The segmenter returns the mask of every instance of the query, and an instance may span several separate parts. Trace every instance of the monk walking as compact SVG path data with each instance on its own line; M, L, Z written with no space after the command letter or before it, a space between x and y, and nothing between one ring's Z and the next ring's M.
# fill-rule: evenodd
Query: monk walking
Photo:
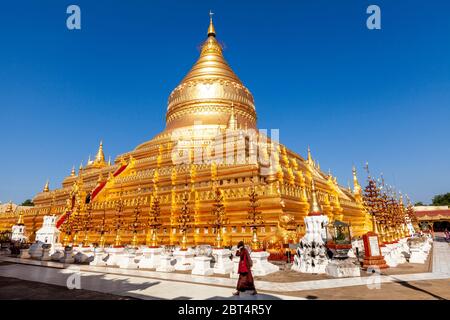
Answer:
M239 265L238 269L239 277L237 285L237 291L232 294L234 295L238 295L242 292L249 290L253 291L251 292L252 296L257 294L256 288L255 290L254 282L251 271L252 263L249 252L245 247L243 241L238 242L238 250L235 255L240 257Z

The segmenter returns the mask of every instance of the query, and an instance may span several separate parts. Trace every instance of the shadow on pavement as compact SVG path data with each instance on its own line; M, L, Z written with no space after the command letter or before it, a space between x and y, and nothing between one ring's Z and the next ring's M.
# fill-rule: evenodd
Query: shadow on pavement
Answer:
M439 300L447 300L447 299L432 293L428 291L413 285L408 282L409 281L396 280L394 282L399 284L407 288L425 293Z

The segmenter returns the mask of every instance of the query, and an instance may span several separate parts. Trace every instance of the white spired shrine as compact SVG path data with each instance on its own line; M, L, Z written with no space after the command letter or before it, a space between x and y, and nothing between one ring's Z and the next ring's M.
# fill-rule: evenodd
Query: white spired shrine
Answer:
M26 242L27 238L25 235L25 227L23 219L23 212L21 212L20 211L19 216L17 223L12 227L12 231L11 240L14 241L22 242Z
M317 200L317 196L314 181L312 181L312 193L310 209L308 216L304 219L306 227L306 232L304 236L300 241L299 246L297 250L297 254L294 258L294 263L292 267L292 270L304 273L326 273L326 268L328 264L327 251L326 245L324 241L326 238L326 228L328 224L328 217L324 215L320 206Z
M50 244L54 245L59 242L59 238L60 232L56 226L56 217L57 216L54 215L50 216L44 216L43 220L43 224L41 228L36 232L36 241L38 241L42 242L46 244Z

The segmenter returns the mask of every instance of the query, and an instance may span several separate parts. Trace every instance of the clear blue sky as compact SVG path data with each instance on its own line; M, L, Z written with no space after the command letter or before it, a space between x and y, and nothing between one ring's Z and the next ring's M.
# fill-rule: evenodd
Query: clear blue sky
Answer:
M205 38L209 10L213 9L218 39L225 45L225 55L234 70L255 96L259 128L280 128L280 141L304 156L308 145L325 172L329 168L343 186L350 180L352 163L358 167L361 182L365 181L364 164L368 160L373 174L384 172L386 180L417 201L429 202L433 195L450 191L450 1L415 1L407 0L385 1L344 0L272 1L84 1L17 0L1 3L0 19L0 200L20 202L40 191L48 177L53 188L59 185L71 168L95 154L100 139L104 140L106 155L116 156L151 138L164 128L167 97L198 57L198 47ZM377 3L382 9L382 31L369 31L366 27L366 7ZM66 27L66 7L78 3L82 12L82 31L69 31Z

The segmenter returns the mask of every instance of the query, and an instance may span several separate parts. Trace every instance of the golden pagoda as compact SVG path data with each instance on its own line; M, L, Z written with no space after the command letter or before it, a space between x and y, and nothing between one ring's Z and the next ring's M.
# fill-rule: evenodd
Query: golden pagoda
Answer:
M94 159L76 173L74 169L63 181L61 188L50 191L48 186L34 198L35 207L24 212L24 222L29 228L34 220L41 224L42 217L50 212L59 215L58 227L72 214L86 211L86 203L90 203L93 224L100 224L105 213L108 222L114 219L117 201L123 201L124 224L132 224L134 207L139 197L143 216L148 215L156 193L159 201L161 226L158 230L158 239L161 244L180 244L183 236L177 224L186 191L193 224L187 232L188 245L201 244L214 244L217 237L215 228L211 225L216 186L221 190L227 223L222 232L223 246L233 245L242 240L251 243L253 231L248 226L248 196L253 189L258 195L259 208L265 225L258 228L258 237L263 242L279 245L290 242L297 242L302 235L303 218L309 213L312 194L311 187L313 181L322 212L332 220L337 219L352 223L353 235L358 236L370 230L371 226L366 224L370 219L362 203L360 187L356 178L354 192L340 186L332 175L323 173L312 157L309 147L306 159L258 130L254 98L225 60L222 47L216 38L216 32L211 15L206 39L201 48L200 56L191 69L169 96L166 115L166 128L153 138L139 145L133 150L117 156L113 163L105 162L102 141ZM133 235L125 226L121 232L122 244L130 243ZM146 232L141 232L135 241L142 245L146 243ZM106 244L113 244L115 233L105 235ZM95 239L98 235L93 234L88 238ZM52 207L52 196L56 200Z

